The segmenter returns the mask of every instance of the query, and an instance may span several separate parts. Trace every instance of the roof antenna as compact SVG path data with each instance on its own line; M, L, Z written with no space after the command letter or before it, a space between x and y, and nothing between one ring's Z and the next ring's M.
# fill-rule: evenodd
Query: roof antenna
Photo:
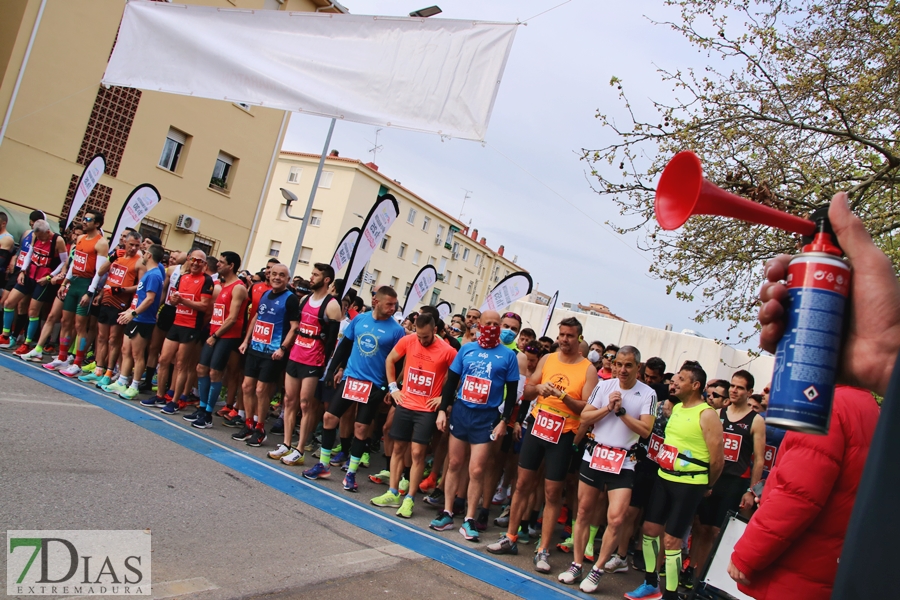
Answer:
M458 220L460 220L461 221L464 214L464 209L466 201L470 198L470 195L474 192L471 190L467 190L466 188L462 188L465 192L465 194L462 205Z
M383 146L378 144L378 136L382 128L377 128L375 134L375 141L374 143L368 140L367 141L374 146L367 152L371 152L373 155L372 162L374 163L376 160L377 153L383 149Z

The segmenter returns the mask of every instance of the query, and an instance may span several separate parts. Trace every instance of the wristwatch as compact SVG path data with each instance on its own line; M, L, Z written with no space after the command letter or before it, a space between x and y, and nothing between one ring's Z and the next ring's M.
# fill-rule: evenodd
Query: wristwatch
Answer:
M136 318L138 315L139 314L135 311L137 310L132 310L131 313L132 318Z
M622 407L621 407L614 413L617 417L621 417L626 414L626 410Z

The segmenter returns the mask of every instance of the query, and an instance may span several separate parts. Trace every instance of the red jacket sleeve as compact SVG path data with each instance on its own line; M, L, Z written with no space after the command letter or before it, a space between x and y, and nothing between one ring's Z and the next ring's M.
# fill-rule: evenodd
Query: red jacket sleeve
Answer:
M845 447L842 413L836 409L828 435L822 436L790 432L785 435L776 466L768 478L760 507L754 515L732 553L731 560L738 569L749 577L774 563L797 537L802 534L819 515L839 475Z

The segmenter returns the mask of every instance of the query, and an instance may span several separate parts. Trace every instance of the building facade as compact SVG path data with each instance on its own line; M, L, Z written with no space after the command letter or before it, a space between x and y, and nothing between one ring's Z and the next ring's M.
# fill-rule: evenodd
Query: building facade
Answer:
M371 291L383 284L396 288L402 302L415 276L424 265L432 264L438 272L438 281L423 301L433 305L445 299L456 313L481 306L486 294L507 275L523 269L506 257L503 245L493 251L475 229L470 231L464 224L380 172L376 165L338 156L327 156L294 274L308 279L313 263L329 263L339 242L351 227L360 227L378 196L390 192L398 201L399 215L366 267L367 278L360 289ZM274 257L287 264L291 261L301 225L300 221L289 218L281 188L288 190L300 199L289 208L291 216L302 217L308 200L319 161L320 155L282 151L276 164L247 265L252 270L261 269L269 258Z
M290 118L286 111L119 87L103 87L100 82L115 42L125 3L120 0L5 0L0 17L0 113L4 116L0 147L0 202L27 212L38 207L54 220L68 213L82 169L100 151L107 159L106 170L85 206L106 212L107 229L111 229L128 194L141 183L153 183L161 194L161 202L141 225L142 232L158 235L167 248L187 250L196 245L210 253L229 248L245 254L255 215L263 197ZM222 7L300 11L343 10L326 0L184 0L191 3Z

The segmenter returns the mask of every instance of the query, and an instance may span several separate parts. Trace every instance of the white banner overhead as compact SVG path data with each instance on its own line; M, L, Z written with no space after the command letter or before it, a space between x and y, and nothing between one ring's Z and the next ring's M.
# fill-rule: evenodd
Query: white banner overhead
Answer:
M488 310L493 310L501 312L511 305L514 302L524 297L532 291L532 278L527 272L521 271L510 274L496 285L487 296L480 310L482 313Z
M515 36L517 24L443 19L387 17L269 10L236 10L153 2L131 1L126 4L116 44L102 82L106 84L252 104L380 126L396 127L480 141L484 139L496 95Z

